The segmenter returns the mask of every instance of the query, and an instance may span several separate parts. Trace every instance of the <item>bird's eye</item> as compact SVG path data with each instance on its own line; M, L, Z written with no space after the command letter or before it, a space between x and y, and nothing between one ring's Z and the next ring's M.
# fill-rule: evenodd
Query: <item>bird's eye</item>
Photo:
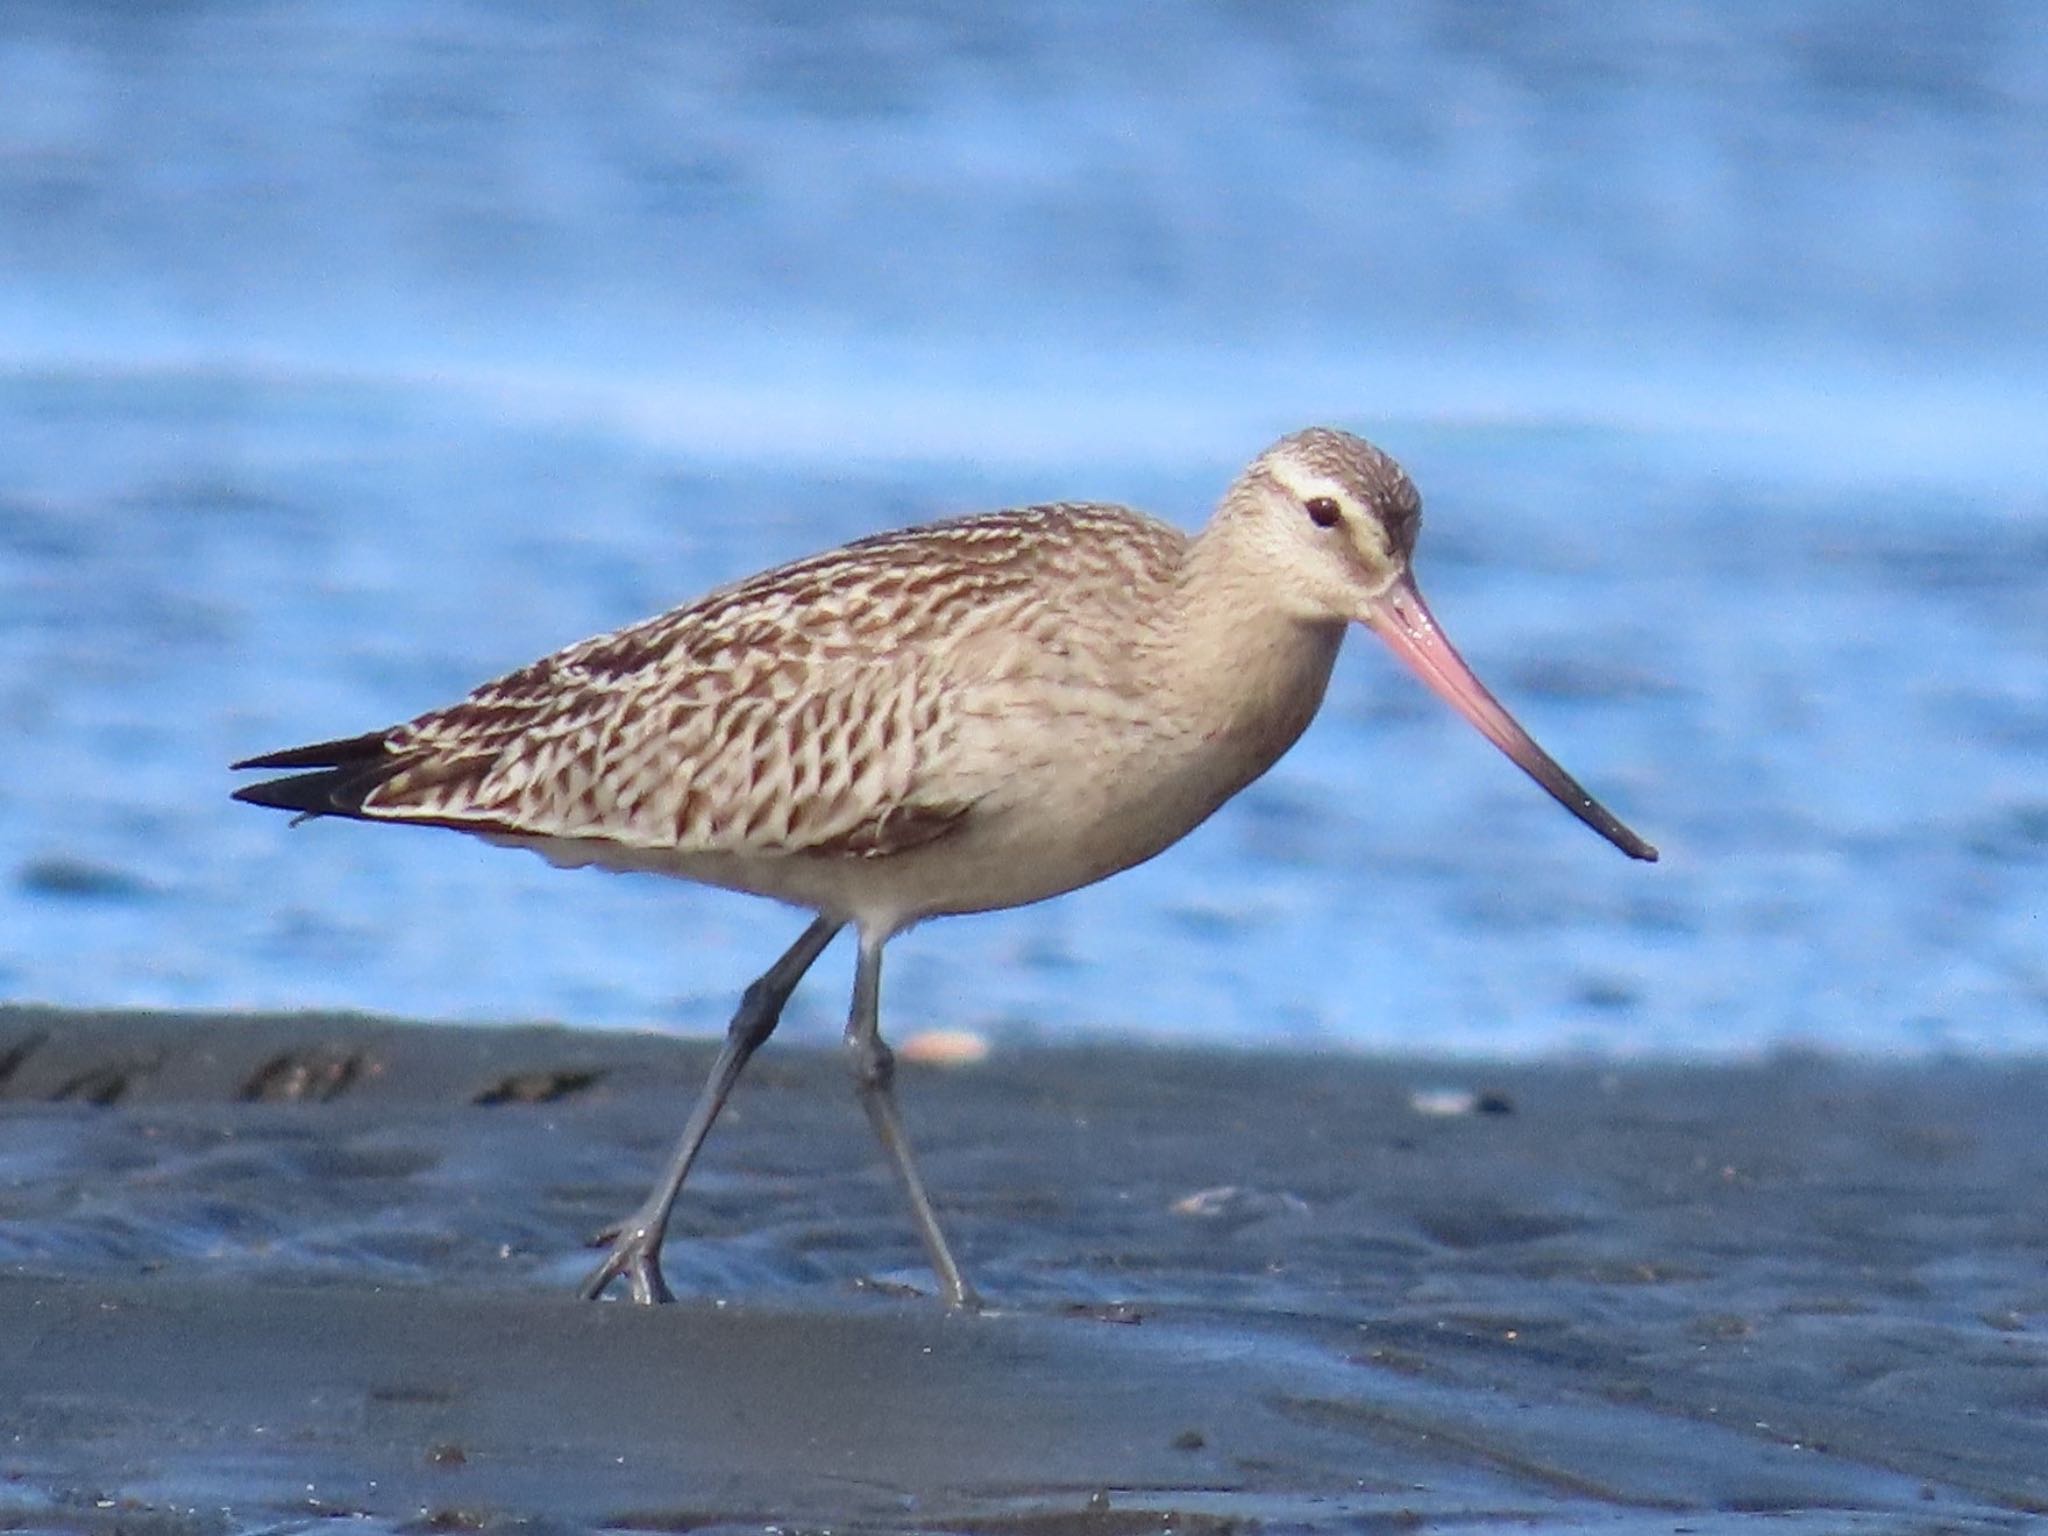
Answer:
M1324 496L1308 499L1304 505L1309 517L1319 527L1327 529L1336 526L1341 520L1341 509L1339 503L1331 497Z

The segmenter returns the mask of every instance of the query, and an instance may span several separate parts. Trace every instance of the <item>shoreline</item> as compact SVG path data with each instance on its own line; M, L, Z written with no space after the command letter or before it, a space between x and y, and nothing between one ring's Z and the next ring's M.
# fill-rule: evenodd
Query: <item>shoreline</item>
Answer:
M1349 1527L1376 1521L1658 1531L1771 1518L1774 1530L2001 1530L2048 1509L2048 1153L2037 1130L2048 1061L1875 1063L1797 1054L1754 1064L1427 1061L1091 1044L1001 1049L973 1066L902 1068L908 1129L988 1313L945 1314L832 1051L768 1047L742 1084L681 1204L666 1256L676 1306L576 1303L590 1233L637 1202L677 1130L713 1042L530 1026L439 1026L343 1017L87 1013L0 1007L0 1522L52 1530L240 1530L341 1513L368 1527L719 1529L791 1521L844 1529L1093 1532Z

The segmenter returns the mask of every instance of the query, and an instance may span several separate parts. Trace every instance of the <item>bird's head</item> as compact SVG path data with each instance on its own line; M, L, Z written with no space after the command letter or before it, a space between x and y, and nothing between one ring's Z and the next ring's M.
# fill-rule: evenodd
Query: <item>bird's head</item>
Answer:
M1421 498L1412 481L1392 458L1357 436L1327 428L1311 428L1283 439L1256 458L1239 479L1228 501L1237 518L1239 536L1259 545L1266 561L1281 568L1274 572L1279 597L1305 620L1365 622L1390 589L1406 580L1421 514Z
M1655 860L1657 851L1616 819L1546 754L1485 688L1443 634L1417 588L1410 565L1421 517L1421 496L1399 464L1373 445L1347 432L1321 427L1290 434L1252 461L1223 504L1235 536L1258 549L1281 602L1306 623L1355 622L1369 627L1429 686L1574 815L1633 858Z

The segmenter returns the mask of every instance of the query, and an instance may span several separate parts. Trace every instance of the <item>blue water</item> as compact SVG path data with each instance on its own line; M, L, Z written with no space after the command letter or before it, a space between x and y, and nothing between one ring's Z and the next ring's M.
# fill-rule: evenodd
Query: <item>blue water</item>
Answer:
M1429 499L1419 574L1465 652L1564 764L1666 852L1659 867L1629 864L1571 822L1359 636L1315 730L1271 775L1153 865L1038 909L931 925L891 947L892 1031L939 1023L1023 1035L1110 1029L1251 1043L1728 1054L1792 1043L1873 1052L2048 1048L2048 30L2031 4L1391 5L763 6L369 4L15 5L0 20L0 998L103 1004L347 1007L433 1017L710 1029L801 920L764 904L671 883L565 872L447 835L326 823L303 828L227 801L230 758L399 720L546 650L843 537L928 516L1059 495L1133 500L1194 526L1237 466L1279 432L1321 419L1363 430L1405 460ZM802 1033L835 1028L846 962L835 954L791 1014Z

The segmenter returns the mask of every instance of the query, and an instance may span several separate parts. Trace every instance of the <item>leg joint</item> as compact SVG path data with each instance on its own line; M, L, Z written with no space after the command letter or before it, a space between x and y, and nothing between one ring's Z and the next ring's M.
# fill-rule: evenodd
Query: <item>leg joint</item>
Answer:
M893 1083L895 1060L893 1050L876 1034L863 1035L855 1033L847 1035L845 1043L857 1088L864 1092L887 1092Z
M776 1028L786 995L763 978L755 981L746 988L729 1025L728 1036L735 1044L750 1050L765 1042Z

